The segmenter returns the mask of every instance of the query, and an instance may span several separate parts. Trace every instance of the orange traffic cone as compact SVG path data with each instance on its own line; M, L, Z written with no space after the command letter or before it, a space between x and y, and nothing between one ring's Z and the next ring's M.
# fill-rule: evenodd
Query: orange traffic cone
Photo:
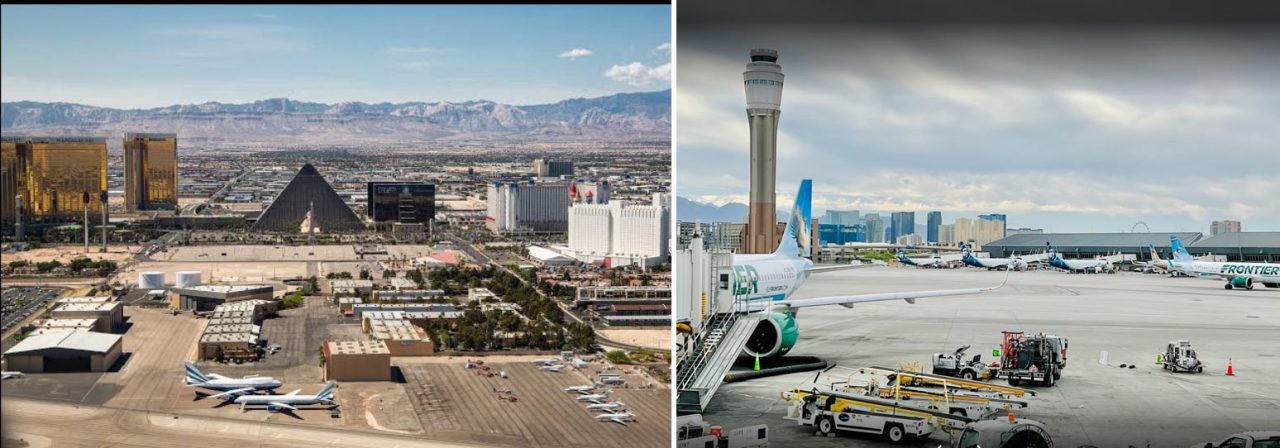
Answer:
M1229 360L1226 375L1229 376L1234 376L1234 374L1233 365L1231 360L1229 357Z

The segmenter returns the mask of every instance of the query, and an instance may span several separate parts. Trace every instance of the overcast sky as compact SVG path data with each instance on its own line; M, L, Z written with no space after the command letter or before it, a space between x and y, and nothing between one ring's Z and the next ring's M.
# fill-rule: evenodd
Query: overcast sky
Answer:
M352 6L210 5L188 6L4 5L0 15L0 71L3 101L59 101L120 108L144 108L211 101L242 102L279 97L331 103L346 101L380 102L489 100L518 105L546 103L576 97L604 96L622 92L663 90L670 87L671 9L669 5L467 6L411 5Z
M920 223L926 210L942 210L946 224L958 217L993 212L1008 213L1010 227L1038 227L1057 232L1127 231L1139 220L1155 231L1207 231L1210 220L1237 219L1247 231L1280 231L1280 50L1280 27L1055 26L951 24L884 27L873 24L788 26L766 24L688 26L681 22L678 41L677 140L678 195L708 203L746 202L749 185L748 131L741 74L751 47L777 48L786 77L778 142L778 205L787 208L800 178L814 178L815 210L916 211Z

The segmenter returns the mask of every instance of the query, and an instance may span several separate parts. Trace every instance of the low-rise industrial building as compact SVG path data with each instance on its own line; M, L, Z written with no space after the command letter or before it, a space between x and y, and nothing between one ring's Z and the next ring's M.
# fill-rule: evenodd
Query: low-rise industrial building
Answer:
M47 319L37 322L36 332L47 333L59 331L94 331L98 324L99 319L85 318L56 318L52 319Z
M122 354L122 337L116 334L82 331L58 331L29 336L16 344L4 353L8 370L32 373L59 372L104 372L110 369Z
M407 319L397 319L393 320L367 320L370 336L377 340L382 341L393 356L424 356L433 354L435 350L434 344L423 330Z
M373 290L373 281L365 279L334 279L329 281L330 287L335 296L356 296L367 297Z
M204 312L211 311L220 305L249 300L273 300L274 288L270 285L199 285L172 289L172 301L171 306L176 309Z
M353 305L362 304L364 300L359 297L336 297L340 312L345 315L353 315Z
M258 359L258 353L256 349L258 342L258 335L250 332L226 333L213 333L205 332L200 339L200 350L202 359L211 360L233 360L252 361Z
M469 288L468 293L467 302L473 302L499 301L502 299L487 288Z
M611 304L598 306L594 311L611 326L659 326L669 322L671 318L671 304Z
M93 331L108 333L119 329L123 324L123 303L114 301L102 301L98 302L73 302L59 303L51 312L52 317L56 319L92 319L96 320Z
M354 316L359 319L362 319L364 313L374 311L391 311L414 312L447 313L457 312L457 318L461 318L461 312L456 305L444 303L399 304L366 304L354 304L352 308Z
M443 290L380 290L372 292L372 300L377 303L421 302L441 299L445 295Z
M331 341L324 344L325 368L325 380L348 381L389 381L391 377L390 352L383 341Z

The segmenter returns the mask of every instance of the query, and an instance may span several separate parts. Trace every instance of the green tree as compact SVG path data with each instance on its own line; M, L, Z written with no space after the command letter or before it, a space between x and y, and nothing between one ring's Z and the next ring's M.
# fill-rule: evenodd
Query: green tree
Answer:
M382 274L383 278L395 278L397 273L393 270L389 269L385 269Z
M567 329L568 333L568 344L577 350L586 351L591 350L595 344L595 333L593 328L587 324L579 322L569 324Z
M618 350L613 350L606 353L606 358L611 362L617 364L625 364L630 363L630 359L624 351Z

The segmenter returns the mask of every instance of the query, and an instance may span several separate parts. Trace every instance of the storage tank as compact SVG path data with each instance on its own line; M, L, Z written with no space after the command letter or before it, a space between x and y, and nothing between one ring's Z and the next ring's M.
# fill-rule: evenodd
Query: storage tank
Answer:
M141 289L162 289L164 286L164 281L165 277L163 272L157 271L145 271L139 273L138 282L138 287Z
M176 273L175 286L179 288L183 288L201 285L201 271L180 271Z

